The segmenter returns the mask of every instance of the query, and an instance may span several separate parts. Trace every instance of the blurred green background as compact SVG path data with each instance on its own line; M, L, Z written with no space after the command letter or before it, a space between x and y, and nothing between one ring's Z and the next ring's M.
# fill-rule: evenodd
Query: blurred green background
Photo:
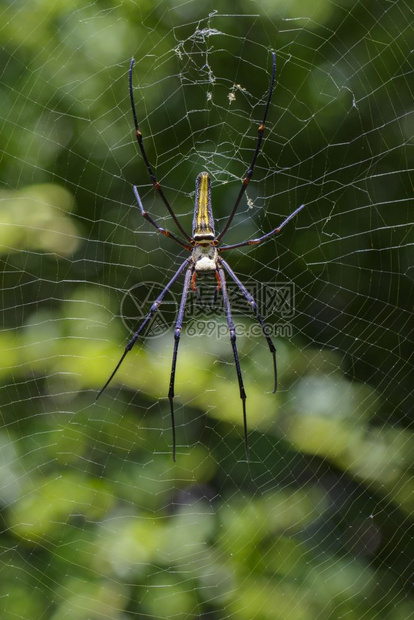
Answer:
M1 620L172 618L309 620L378 618L401 620L412 617L413 499L412 369L413 243L413 14L407 2L331 1L138 2L1 1L1 134L0 249L2 264L0 499L2 511L0 603ZM243 281L293 283L296 292L293 318L269 317L267 322L291 329L276 338L280 384L277 395L271 394L271 361L266 342L256 336L237 340L246 387L251 463L244 461L242 414L230 344L226 338L182 336L176 377L177 463L172 463L168 389L173 330L138 344L126 360L111 388L96 404L95 398L124 349L132 324L123 322L122 300L128 290L143 282L167 283L183 258L172 241L159 236L139 215L130 185L137 184L146 207L162 225L177 232L149 181L135 141L127 87L128 59L135 56L134 92L148 156L185 230L191 230L195 175L205 168L213 178L213 205L219 231L232 206L253 151L270 77L272 48L277 54L276 85L263 146L252 183L225 240L233 243L266 233L303 202L307 208L275 239L260 247L236 250L225 257ZM249 314L234 316L238 325L250 326Z

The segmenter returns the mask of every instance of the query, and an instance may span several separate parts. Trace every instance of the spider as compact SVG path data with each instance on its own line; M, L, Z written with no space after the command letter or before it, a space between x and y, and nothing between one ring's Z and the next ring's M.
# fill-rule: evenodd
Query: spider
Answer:
M264 130L274 86L276 69L276 56L272 51L272 73L262 122L259 127L256 145L251 162L224 228L216 236L211 201L211 181L208 172L201 172L196 179L196 193L191 236L185 231L174 213L168 200L150 165L143 142L143 136L138 123L134 98L132 81L134 58L131 59L129 70L129 93L136 138L148 173L154 188L164 203L173 221L185 240L158 225L149 213L144 209L137 186L133 186L134 195L142 216L160 233L171 239L190 253L152 305L148 313L126 346L120 359L112 373L96 397L98 399L110 383L127 355L161 304L166 294L184 272L184 286L175 325L173 353L168 396L170 404L172 431L172 458L176 462L176 437L174 407L174 389L177 357L187 298L190 288L197 293L195 282L197 275L214 275L217 281L216 292L222 291L225 312L237 375L243 415L245 452L247 461L249 461L246 408L246 397L236 343L236 335L226 283L225 271L235 283L253 310L255 317L259 323L273 359L273 368L274 380L273 393L277 388L276 348L266 330L264 322L254 299L226 261L222 258L221 253L233 249L262 243L280 232L284 226L302 210L304 205L299 206L276 228L256 239L252 239L229 245L219 245L231 224L253 174L257 158L260 151Z

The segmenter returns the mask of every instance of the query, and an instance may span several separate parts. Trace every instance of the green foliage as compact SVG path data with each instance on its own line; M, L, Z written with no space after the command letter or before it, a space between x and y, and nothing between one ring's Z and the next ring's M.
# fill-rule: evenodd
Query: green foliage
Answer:
M209 14L214 8L198 2L81 3L40 1L2 3L2 49L0 239L2 278L0 489L2 512L1 620L25 619L234 618L241 620L405 619L414 613L408 594L413 548L408 522L413 512L412 431L408 422L412 392L409 329L413 299L412 244L409 237L412 155L406 145L412 138L412 69L409 58L413 46L412 15L404 3L346 2L234 2L231 16ZM138 183L147 209L173 230L150 186L134 140L127 88L128 57L136 55L136 98L149 157L185 227L190 229L195 174L207 167L213 176L214 211L221 226L233 203L251 154L268 82L269 49L277 50L277 88L254 180L227 239L229 244L271 229L298 204L307 203L300 220L285 230L279 240L228 258L236 272L262 282L280 279L297 285L293 338L277 338L280 390L271 395L271 359L264 341L240 337L238 341L246 387L251 463L244 462L242 414L231 350L226 338L182 338L176 383L178 459L172 463L168 389L172 342L171 331L131 351L110 389L96 404L95 397L120 357L128 335L120 318L123 294L139 282L154 280L163 286L176 267L178 248L139 220L130 185ZM237 317L238 325L250 326L250 317Z

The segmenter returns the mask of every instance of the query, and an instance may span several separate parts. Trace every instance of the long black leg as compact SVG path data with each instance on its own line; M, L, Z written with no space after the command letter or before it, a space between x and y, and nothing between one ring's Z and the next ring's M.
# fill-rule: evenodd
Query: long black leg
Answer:
M265 241L274 235L279 233L285 225L301 211L305 207L304 203L294 211L284 220L280 226L274 229L268 233L259 238L246 241L226 246L222 246L218 248L219 252L250 245L256 245L261 243Z
M226 280L224 270L219 265L217 269L219 275L222 293L223 295L226 317L230 335L230 339L233 351L234 360L235 362L240 393L240 397L242 401L244 432L244 438L246 457L247 461L249 461L249 453L247 431L246 402L246 396L242 376L236 343L236 337L235 328L232 316L229 298L226 285Z
M136 111L133 92L132 77L134 62L134 58L132 58L130 63L129 74L129 90L131 106L135 128L135 132L139 147L151 181L155 190L157 191L174 221L177 227L186 239L190 242L191 238L184 230L173 211L171 206L153 172L146 153L143 143L143 138L142 133L139 128Z
M174 235L169 231L159 226L156 222L148 213L144 208L137 187L133 185L133 190L142 216L154 226L158 231L160 233L170 238L176 242L186 249L190 251L192 247Z
M188 293L194 268L191 266L186 273L182 296L175 326L173 355L168 396L170 403L173 445L173 460L176 461L176 437L175 426L174 405L173 401L174 397L174 388L176 367L178 348L180 340L185 308Z
M189 258L182 264L152 305L150 310L145 318L125 348L124 352L114 370L105 384L96 396L96 400L100 397L112 380L121 365L127 354L132 348L139 336L161 304L166 293L180 276L189 263L191 259Z
M260 151L264 130L274 86L276 67L276 57L274 52L272 52L272 64L273 62L269 91L262 122L259 127L256 146L251 163L242 182L242 186L236 199L235 203L228 219L223 229L216 239L216 242L219 243L231 224L239 205L253 174L257 158Z
M242 292L248 303L252 308L258 321L262 328L263 334L265 337L273 358L274 384L273 393L275 393L277 389L277 375L276 352L276 348L267 331L262 317L258 311L257 305L254 299L227 263L221 257L220 262L224 267L230 276Z

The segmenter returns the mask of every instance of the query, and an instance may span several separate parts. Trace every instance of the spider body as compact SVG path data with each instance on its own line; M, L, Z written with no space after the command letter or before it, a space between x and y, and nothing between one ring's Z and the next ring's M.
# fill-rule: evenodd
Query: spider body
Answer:
M192 261L195 271L192 283L192 287L194 291L195 276L209 273L216 272L218 261L218 252L216 248L214 222L211 203L211 181L208 172L202 172L197 176L196 183L196 196L194 210L192 236L191 243L193 247L192 252Z
M276 228L260 237L225 246L221 245L221 241L230 226L252 176L261 145L266 121L274 86L276 63L275 53L272 51L272 74L262 122L259 126L256 147L232 209L225 225L221 232L216 236L211 201L211 181L208 172L201 172L196 178L196 193L191 237L182 227L153 172L144 147L142 134L139 128L133 94L132 77L134 59L131 60L129 72L129 90L136 138L151 181L184 239L159 226L143 206L137 186L133 186L133 191L142 216L154 226L159 233L171 239L190 253L190 257L186 258L151 307L148 313L127 345L118 363L97 397L101 395L113 378L125 358L160 306L166 293L184 272L184 286L175 324L172 363L168 396L170 404L173 444L172 453L174 462L176 458L176 443L174 401L174 388L177 357L187 298L190 288L196 292L195 280L197 275L214 275L217 281L217 290L222 292L225 312L236 369L243 414L244 436L246 459L249 459L247 432L246 397L236 343L236 335L227 288L225 271L235 283L245 298L261 327L273 360L274 384L273 393L277 387L276 348L268 333L255 301L226 261L221 256L221 252L241 247L260 244L281 231L290 220L297 215L304 205L297 208Z

